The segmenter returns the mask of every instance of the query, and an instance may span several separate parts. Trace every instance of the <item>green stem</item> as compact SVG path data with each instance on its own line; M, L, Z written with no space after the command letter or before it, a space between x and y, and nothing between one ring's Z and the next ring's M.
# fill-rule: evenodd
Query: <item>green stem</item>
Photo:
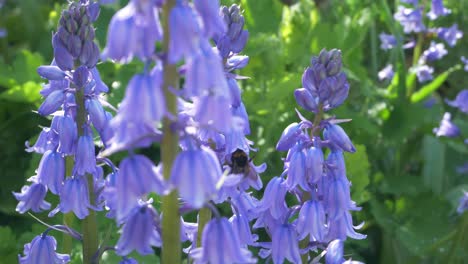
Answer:
M99 259L95 259L94 257L98 250L98 234L97 225L96 214L94 210L90 210L88 216L82 221L83 245L83 264L92 264L99 263ZM77 106L77 114L76 119L78 132L78 136L84 136L84 127L86 120L86 114L84 102L84 90L79 88L75 95ZM89 200L91 204L95 200L94 193L93 178L91 174L86 174L88 186L89 196Z
M423 33L419 33L417 38L417 42L413 51L413 55L412 66L414 66L418 64L419 59L421 55L424 38ZM412 95L416 85L416 78L414 75L408 83L407 94L408 99L409 98L411 98L411 94Z
M180 226L180 220L178 199L178 195L176 189L162 198L162 211L163 215L162 224L162 239L163 243L162 250L162 264L175 264L181 262ZM171 126L172 121L167 118L163 119L163 137L161 145L161 154L163 166L163 173L165 180L169 179L173 163L178 151L178 135L172 131ZM177 89L179 78L176 65L170 64L167 59L163 62L164 70L164 81L163 86L168 112L175 116L177 110L176 97L169 89ZM163 50L167 55L169 48L169 39L170 35L168 21L169 15L176 2L175 0L167 0L163 8L163 25L164 29Z
M197 242L197 247L201 247L202 246L202 242L201 239L204 228L206 224L210 221L212 217L212 213L210 209L206 207L203 208L199 210L198 223Z
M315 115L313 123L313 128L317 128L320 124L323 118L323 106L319 104L319 112ZM304 239L299 242L299 246L302 250L308 246L310 238L307 235ZM302 202L303 203L311 199L311 197L312 197L310 192L304 192L301 203ZM302 255L301 256L302 263L308 263L308 257L309 255L310 254L306 253ZM317 130L313 130L313 132L311 135L312 137L317 136L320 134L320 129L315 129Z
M62 236L62 252L65 254L70 254L72 249L72 243L73 241L71 236L67 234L63 233ZM63 215L63 223L65 226L72 227L75 219L73 212L70 212ZM66 159L66 170L65 175L66 177L72 174L72 170L74 165L74 161L73 156L67 156Z

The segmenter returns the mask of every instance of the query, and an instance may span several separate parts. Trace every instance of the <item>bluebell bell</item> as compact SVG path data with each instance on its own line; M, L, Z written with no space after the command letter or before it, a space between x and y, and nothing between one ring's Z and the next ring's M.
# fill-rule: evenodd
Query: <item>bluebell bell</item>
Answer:
M241 98L241 91L235 78L226 78L230 94L231 102L232 107L236 108L239 107L242 101Z
M328 251L327 252L325 256L326 262L324 263L329 264L341 264L345 261L343 256L344 244L342 240L337 239L332 241L328 244L326 251Z
M248 115L247 111L243 102L240 102L239 106L235 107L236 106L232 105L232 115L241 119L242 121L242 130L244 135L249 135L251 132L250 128L250 124Z
M339 125L335 124L328 124L325 128L324 132L323 133L325 139L330 140L331 143L344 151L354 153L356 150L354 146L345 131Z
M57 243L54 237L48 235L44 233L35 237L32 241L24 246L24 257L18 256L19 263L22 264L46 263L53 264L64 264L70 262L70 258L69 255L56 253Z
M39 114L43 115L44 116L51 114L58 110L63 103L65 99L65 94L63 90L56 90L54 91L53 91L47 96L45 100L41 105L38 110Z
M239 244L243 246L250 245L254 245L254 244L258 238L258 236L251 233L250 227L249 224L249 218L244 215L235 213L229 220L231 224L233 229L238 235L239 240Z
M177 1L175 7L171 9L169 17L169 26L170 32L168 58L169 62L173 64L184 58L187 59L193 56L199 48L202 31L201 25L199 23L198 17L192 8L186 1Z
M95 128L99 131L102 131L107 125L107 120L105 111L97 98L90 98L92 99L87 99L85 102L85 106L89 114L90 119Z
M272 239L272 246L271 251L273 263L278 264L283 263L285 259L293 263L301 263L301 258L299 250L297 233L294 228L291 224L282 224L277 227L273 232Z
M58 206L48 214L50 218L60 211L65 214L66 213L73 211L76 216L80 219L84 219L89 213L89 208L91 207L89 199L89 191L87 181L85 176L72 176L74 177L69 177L64 181L64 185L61 190L60 195L60 202Z
M155 192L159 194L165 194L166 188L162 175L158 171L156 166L145 155L131 155L120 162L119 171L118 175L116 175L116 180L115 185L116 191L117 221L121 222L138 202L141 197L151 192Z
M222 18L218 15L220 6L219 5L219 0L194 0L193 2L196 9L199 14L200 14L203 21L203 30L206 37L211 37L215 35L220 35L226 33L226 26Z
M79 137L76 148L75 161L74 172L79 175L83 175L87 173L94 173L95 171L96 165L95 148L92 136L90 131L88 131L83 135ZM89 128L84 129L89 130Z
M207 126L214 128L218 131L222 132L226 132L230 130L232 125L231 117L230 112L230 98L220 95L205 95L198 99L194 99L195 111L194 119L202 125Z
M359 224L358 226L354 226L352 220L351 214L348 211L343 213L343 215L334 220L328 219L328 231L326 239L328 241L336 239L345 240L349 237L353 239L365 239L367 236L356 232L355 229L361 229L364 223ZM352 210L356 210L355 208Z
M461 39L463 36L463 32L460 30L458 30L458 26L455 22L451 27L446 28L442 27L437 30L437 34L439 38L445 41L450 47L454 47L460 38Z
M389 64L385 67L380 71L379 70L378 76L379 80L389 80L393 79L394 74L395 74L393 69L393 65Z
M252 257L252 253L246 248L241 247L241 246L238 234L234 230L227 218L222 217L220 218L215 218L206 224L202 236L202 247L194 249L190 252L190 256L195 260L195 263L225 264L232 263L255 263L256 259Z
M350 208L351 201L349 185L350 185L346 178L340 178L336 179L332 179L328 186L327 195L325 198L327 215L331 220L335 220L342 216L344 212L349 210Z
M457 125L452 122L451 119L451 114L447 112L446 112L443 117L438 128L434 128L433 132L439 137L442 136L452 138L457 137L460 135L460 131Z
M325 236L327 232L327 227L326 216L324 206L322 202L318 200L310 200L305 202L302 206L298 216L296 226L298 234L298 238L302 240L308 235L310 236L310 241L324 241Z
M459 92L456 97L453 101L447 100L447 102L450 106L458 108L461 112L466 113L468 114L468 89L464 89Z
M285 201L285 197L287 190L285 182L282 178L278 177L274 177L268 183L264 192L264 196L261 201L261 204L259 205L259 209L264 210L268 210L275 219L279 219L281 217L286 213L288 209Z
M48 150L44 154L37 170L38 180L43 184L48 187L51 192L55 194L59 194L65 175L65 160L61 154L55 151Z
M22 214L30 210L37 213L50 208L51 204L44 200L47 193L47 187L39 182L36 177L33 177L29 180L33 183L29 186L23 186L20 193L13 193L15 197L19 202L16 208L16 211Z
M52 42L54 50L54 56L55 62L59 68L65 71L69 71L73 69L73 57L70 53L66 48L60 39L57 33L53 35L53 40Z
M301 127L301 125L296 122L294 122L287 126L282 133L282 134L275 148L279 151L286 151L293 147L296 144L297 138L302 132Z
M424 65L418 65L411 69L411 71L415 72L419 82L422 83L426 82L433 79L433 75L434 69L431 67L427 65L423 64Z
M467 60L464 56L460 56L462 57L460 58L462 62L464 65L464 71L468 72L468 58Z
M217 186L222 174L220 165L215 153L211 149L204 147L198 148L194 146L191 148L183 151L178 154L173 164L170 181L179 191L180 195L187 203L195 208L200 208L209 200L214 196L217 190Z
M285 182L289 190L294 189L298 184L303 189L307 191L311 191L311 187L309 185L307 169L308 164L307 163L308 159L306 151L300 147L295 148L291 149L292 155L291 153L288 168L288 176Z
M118 263L121 264L138 264L138 261L133 258L131 258L123 257L123 259Z
M441 16L445 16L451 13L451 10L448 9L444 7L443 2L443 0L432 0L430 13L429 11L427 14L427 16L432 20L434 20Z
M457 212L460 214L464 213L467 209L468 211L468 192L465 191L462 196L461 196L459 200L459 204L457 208Z
M388 50L393 48L396 47L397 43L396 37L391 34L381 33L379 36L381 43L381 44L380 48L384 50Z
M80 89L86 86L87 85L90 78L90 72L86 66L80 66L74 70L73 74L73 78L72 80L75 85Z
M445 56L448 53L443 43L439 43L431 42L431 44L429 48L423 52L422 56L421 56L420 60L423 59L422 63L427 62L432 62L436 60L438 60Z
M405 33L409 33L413 32L418 33L423 31L426 29L424 25L422 20L423 18L421 9L417 8L411 9L413 8L406 8L402 6L398 6L398 10L397 11L394 15L395 20L397 20L403 27L403 29Z
M66 75L59 67L55 66L39 66L37 70L38 74L42 77L49 80L62 80L64 79Z
M306 110L313 112L318 112L318 107L319 101L318 103L318 98L314 98L310 92L310 91L304 88L300 88L295 90L294 95L297 103Z
M119 241L117 242L116 249L117 254L122 256L130 254L135 249L139 254L144 255L153 254L152 246L160 247L162 244L161 238L157 228L157 223L159 220L159 216L154 208L148 203L144 202L140 202L140 204L133 208L125 222L121 231L121 235Z
M162 80L159 69L149 74L137 74L131 79L126 90L125 96L119 108L119 111L116 117L120 116L126 120L138 123L140 122L149 124L153 126L156 122L160 122L166 113L166 106L161 85L162 85ZM140 113L137 115L134 113Z
M57 147L59 143L58 142L58 136L56 132L52 129L47 127L44 127L40 133L36 142L33 146L29 146L29 142L26 142L26 151L30 152L34 152L42 154L49 150L55 150Z
M57 131L59 139L58 152L59 152L65 155L70 155L75 154L76 147L78 135L77 126L75 121L71 116L66 115L61 117L60 118Z
M131 0L125 7L117 12L112 18L109 26L107 38L107 45L103 52L103 56L120 62L127 63L135 56L143 60L149 59L153 54L155 47L156 41L162 39L162 31L156 7L154 1L135 0Z
M226 80L221 58L217 52L213 49L207 40L200 41L201 42L199 51L193 54L187 63L187 70L183 94L187 97L202 96L208 94L212 94L230 99L230 94L228 85Z

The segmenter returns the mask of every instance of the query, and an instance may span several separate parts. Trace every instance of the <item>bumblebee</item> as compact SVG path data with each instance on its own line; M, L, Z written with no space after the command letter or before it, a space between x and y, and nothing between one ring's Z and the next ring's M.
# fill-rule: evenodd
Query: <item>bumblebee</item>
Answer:
M232 174L241 174L248 175L250 171L250 161L248 156L244 151L240 149L237 149L232 153L231 158L231 163L230 165Z

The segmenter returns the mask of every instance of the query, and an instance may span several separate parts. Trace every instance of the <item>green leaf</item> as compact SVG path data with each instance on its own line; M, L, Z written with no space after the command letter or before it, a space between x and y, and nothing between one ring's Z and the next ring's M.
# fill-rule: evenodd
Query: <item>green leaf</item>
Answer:
M353 200L359 204L368 201L370 198L370 194L366 189L369 184L369 170L370 166L367 154L365 145L355 145L357 151L354 153L345 153L345 159L348 179L351 181L352 185L351 189L352 195Z
M422 154L424 162L423 169L423 174L424 184L436 193L440 194L443 189L445 178L445 173L444 169L445 165L445 145L439 140L435 136L425 135L423 141Z
M42 87L40 84L32 81L28 81L22 85L16 85L6 91L0 93L0 99L16 102L20 102L35 103L40 101L41 99L40 91Z
M10 227L6 226L0 226L0 254L1 258L0 262L3 263L16 263L17 261L17 255L18 253L16 247L16 237Z
M446 81L450 74L456 71L461 69L461 66L457 64L441 74L431 82L428 84L424 86L419 90L411 95L411 101L412 103L416 103L421 101L432 94L435 91Z

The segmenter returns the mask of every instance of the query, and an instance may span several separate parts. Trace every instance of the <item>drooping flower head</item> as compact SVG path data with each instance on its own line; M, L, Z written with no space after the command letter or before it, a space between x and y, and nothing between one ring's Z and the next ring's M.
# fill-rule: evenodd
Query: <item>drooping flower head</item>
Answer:
M56 242L55 238L44 233L35 237L32 241L24 246L24 257L19 256L19 263L22 264L44 263L59 264L64 264L70 261L70 255L56 253L57 242Z

